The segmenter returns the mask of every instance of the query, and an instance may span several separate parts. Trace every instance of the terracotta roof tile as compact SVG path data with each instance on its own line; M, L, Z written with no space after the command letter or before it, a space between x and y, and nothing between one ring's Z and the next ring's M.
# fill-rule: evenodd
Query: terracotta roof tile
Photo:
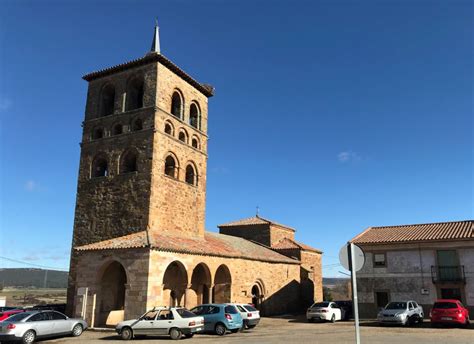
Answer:
M218 224L218 228L223 227L246 226L266 224L271 224L283 227L295 231L295 229L289 226L285 225L263 218L259 216L253 216L255 217L251 217L231 222L219 225Z
M352 239L352 242L362 244L385 243L413 242L428 241L466 240L474 240L474 220L467 221L463 221L436 223L405 225L377 227L370 227L356 237Z
M300 249L305 251L309 251L318 253L322 253L323 252L310 246L293 240L289 238L284 238L274 245L272 247L273 249L278 250L296 249Z
M278 263L300 264L298 260L292 259L259 244L237 237L215 233L206 232L204 237L194 236L183 236L182 233L149 233L147 239L147 232L145 231L121 237L74 248L79 251L134 248L139 247L150 247L162 251L185 253L200 255L216 256L247 259Z

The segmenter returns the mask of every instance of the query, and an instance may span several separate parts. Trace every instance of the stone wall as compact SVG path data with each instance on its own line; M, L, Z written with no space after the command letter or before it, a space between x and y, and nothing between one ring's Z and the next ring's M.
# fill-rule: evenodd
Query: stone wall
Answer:
M230 235L242 238L260 243L266 246L270 246L271 240L269 224L262 224L260 225L223 227L219 227L219 232L222 234Z
M290 238L288 239L294 240L294 237L295 231L291 229L281 226L275 224L271 224L270 227L270 246L274 245L280 241L285 238Z
M303 267L308 267L312 270L312 274L310 276L314 286L314 293L313 297L315 302L323 301L322 282L322 254L310 251L304 250L301 253L301 262Z

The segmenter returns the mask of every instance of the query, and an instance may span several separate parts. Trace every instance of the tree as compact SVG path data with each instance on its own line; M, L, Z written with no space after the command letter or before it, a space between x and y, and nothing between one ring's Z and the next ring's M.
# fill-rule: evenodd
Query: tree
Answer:
M331 291L328 287L323 287L323 300L326 301L331 301L333 300L332 296Z

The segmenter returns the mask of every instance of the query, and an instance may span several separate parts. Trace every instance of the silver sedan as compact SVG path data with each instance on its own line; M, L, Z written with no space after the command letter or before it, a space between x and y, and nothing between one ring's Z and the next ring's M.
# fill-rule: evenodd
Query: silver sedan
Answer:
M87 327L87 323L81 319L75 319L69 318L63 314L55 311L29 311L13 315L0 323L0 342L13 341L21 341L25 344L29 344L34 343L37 338L42 338L65 335L80 336Z

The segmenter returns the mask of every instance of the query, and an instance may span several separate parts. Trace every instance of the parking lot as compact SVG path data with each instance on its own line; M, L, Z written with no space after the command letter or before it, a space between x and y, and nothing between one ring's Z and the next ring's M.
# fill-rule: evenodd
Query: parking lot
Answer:
M197 335L190 339L182 339L187 343L281 343L354 343L354 329L353 322L321 323L307 323L303 316L295 317L262 318L261 323L253 330L235 334L230 334L220 337L213 335ZM361 331L361 343L407 344L426 343L434 344L439 343L474 344L474 325L467 329L463 328L431 328L429 322L413 327L379 327L375 322L362 322ZM43 341L43 343L72 343L76 344L89 343L124 343L113 331L86 331L80 338L65 338ZM147 337L133 342L152 343L172 342L169 338Z

